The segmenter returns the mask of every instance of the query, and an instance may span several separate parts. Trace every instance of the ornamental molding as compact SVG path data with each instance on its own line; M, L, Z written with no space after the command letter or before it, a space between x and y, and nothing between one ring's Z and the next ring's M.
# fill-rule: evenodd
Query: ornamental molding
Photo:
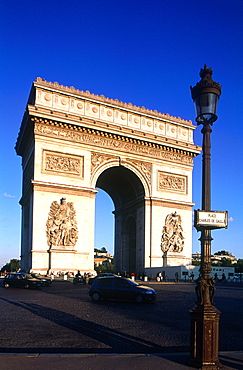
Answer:
M91 175L101 166L107 163L113 161L111 162L117 161L118 164L119 158L120 157L104 154L99 153L91 152Z
M152 164L147 162L142 161L138 161L134 160L126 159L126 161L124 161L124 165L126 163L130 164L141 172L147 181L150 186L152 182L151 177L152 179Z
M53 193L58 194L62 194L65 192L66 195L74 195L80 197L94 198L97 192L98 191L92 188L88 188L63 184L47 182L38 181L34 180L30 180L34 191ZM21 199L21 200L24 205L24 199Z
M146 204L162 208L170 208L172 209L192 211L192 207L196 204L187 202L180 201L176 201L167 199L153 198L148 198L150 199L145 199Z
M98 95L94 94L89 91L85 91L79 90L72 86L70 87L62 85L57 82L49 82L44 79L40 77L37 77L34 83L35 87L39 86L48 89L52 90L56 90L65 94L70 94L86 98L86 99L90 99L109 105L114 105L123 108L127 110L131 110L148 115L179 123L185 124L189 126L194 127L191 120L185 120L180 117L175 117L170 115L166 113L161 113L156 110L150 110L143 107L136 106L131 103L127 103L119 101L118 99L114 99L108 98L103 95ZM61 99L61 103L64 107L68 102L67 97L63 96ZM46 94L44 99L48 102L51 99L50 94ZM79 109L82 109L81 105Z
M119 156L115 156L93 152L91 154L91 175L101 166L110 162L114 163L115 162L120 165L124 165L122 166L126 167L129 165L134 168L135 168L140 171L139 172L143 174L144 177L147 181L150 186L151 184L152 164L147 162L141 161L132 160L127 158L122 160Z
M193 158L197 155L196 153L159 144L110 133L105 132L93 129L54 122L35 117L30 119L35 122L34 127L34 134L65 140L86 144L93 146L121 152L147 156L153 158L192 166L193 162Z
M76 176L83 177L83 168L84 158L79 156L60 153L61 152L56 152L47 150L43 150L42 171L43 173L62 174Z
M164 172L158 171L158 190L164 191L167 192L174 192L179 193L186 194L188 193L187 176L179 175L171 173Z

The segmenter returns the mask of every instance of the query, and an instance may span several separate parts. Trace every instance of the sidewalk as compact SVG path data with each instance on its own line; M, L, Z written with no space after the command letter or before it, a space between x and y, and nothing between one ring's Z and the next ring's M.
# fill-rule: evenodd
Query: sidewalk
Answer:
M83 370L105 370L109 369L116 370L136 370L134 369L148 370L169 369L167 370L180 369L195 369L188 366L187 363L189 353L161 354L152 354L148 355L140 354L133 355L119 354L108 354L104 355L90 354L37 354L14 354L0 353L0 368L6 370L20 369L29 370L50 370L67 370L65 369L76 370L80 369ZM227 370L238 370L243 369L243 352L220 352L219 358L223 366L222 369Z

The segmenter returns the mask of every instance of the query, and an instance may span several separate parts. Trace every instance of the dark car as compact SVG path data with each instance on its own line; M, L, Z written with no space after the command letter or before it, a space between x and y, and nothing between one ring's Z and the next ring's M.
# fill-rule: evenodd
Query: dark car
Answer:
M89 278L88 284L91 285L93 284L94 280L100 277L115 276L119 276L112 273L101 273L97 275L97 276Z
M38 288L44 285L40 279L33 278L30 274L24 273L9 273L4 277L3 282L3 284L5 288L13 287L28 288Z
M41 280L42 284L42 286L50 286L52 284L52 280L49 278L45 276L37 274L31 273L30 275L34 278L40 280Z
M91 298L95 303L102 299L132 300L138 303L146 302L155 300L157 295L155 290L149 287L137 284L137 283L129 279L116 276L109 276L105 277L100 277L95 279L90 289L89 294Z

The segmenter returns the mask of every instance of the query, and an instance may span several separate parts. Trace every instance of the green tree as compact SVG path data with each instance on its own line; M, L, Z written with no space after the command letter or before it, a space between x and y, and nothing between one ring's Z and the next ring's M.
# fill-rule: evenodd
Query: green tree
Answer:
M229 267L233 264L232 263L230 258L223 257L220 262L219 265L223 267Z
M112 261L107 267L107 272L114 273L114 262Z
M10 262L6 263L6 265L5 265L1 268L1 272L4 272L6 270L8 272L14 272L19 270L20 268L20 260L16 259L11 259Z
M230 255L231 253L227 251L223 250L219 251L213 254L216 255Z
M235 272L239 273L243 273L243 259L238 259L236 264L234 264L235 268Z
M108 272L105 267L106 266L100 265L97 266L95 263L94 265L94 269L97 273L98 274L106 272Z
M107 252L107 251L105 247L100 248L102 249L94 248L94 252L108 253Z
M113 261L106 266L106 267L102 265L98 265L94 264L94 268L97 273L97 274L102 273L113 273L114 271L114 265Z

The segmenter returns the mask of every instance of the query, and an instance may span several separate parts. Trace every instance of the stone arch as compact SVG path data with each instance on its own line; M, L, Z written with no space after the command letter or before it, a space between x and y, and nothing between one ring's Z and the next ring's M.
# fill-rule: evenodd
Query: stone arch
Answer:
M150 163L147 163L138 161L133 163L133 162L130 163L126 161L119 161L119 159L110 159L105 157L103 158L101 154L100 156L102 159L100 164L93 169L91 176L91 182L90 186L91 188L95 188L99 177L104 171L110 168L120 166L120 167L124 167L132 171L140 180L144 188L144 195L147 197L151 196L151 171L152 173L151 167L152 167Z
M145 211L145 192L143 184L139 177L131 170L123 166L114 166L105 169L99 176L96 182L96 187L105 191L112 198L115 208L114 212L115 220L115 244L114 248L115 268L116 272L120 272L124 271L131 272L138 272L143 269L145 249L145 221L144 217Z
M144 272L145 268L161 266L163 262L161 247L161 232L166 216L177 210L182 218L185 238L185 245L182 251L168 258L168 265L189 263L191 259L191 244L192 180L193 158L200 153L200 147L193 144L193 126L191 121L147 109L78 90L37 78L32 87L16 145L16 153L22 157L23 177L22 197L20 201L22 209L21 258L21 269L44 273L51 267L52 271L93 271L94 263L94 208L96 187L100 187L110 195L115 204L115 249L116 271L137 269L133 272ZM46 234L48 215L51 205L65 197L69 203L73 203L76 214L78 238L72 248L68 245L50 247ZM135 245L135 252L132 258L132 245ZM135 265L131 265L130 260L135 261Z

